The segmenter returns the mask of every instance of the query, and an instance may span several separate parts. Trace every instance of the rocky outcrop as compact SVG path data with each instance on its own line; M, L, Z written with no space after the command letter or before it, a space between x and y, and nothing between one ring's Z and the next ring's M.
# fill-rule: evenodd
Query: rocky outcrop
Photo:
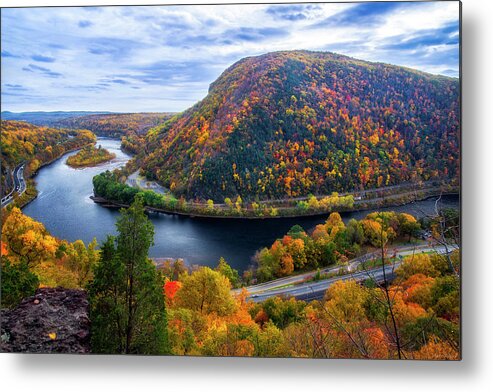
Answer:
M13 310L2 310L1 317L1 338L0 347L2 352L54 353L90 353L90 322L88 314L88 303L86 291L60 288L43 288L37 290L34 296L25 299Z

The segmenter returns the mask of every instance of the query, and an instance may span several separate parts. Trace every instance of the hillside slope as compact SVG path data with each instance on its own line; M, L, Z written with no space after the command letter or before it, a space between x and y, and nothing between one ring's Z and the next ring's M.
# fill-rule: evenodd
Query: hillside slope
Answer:
M148 153L142 165L147 176L158 180L178 195L184 195L189 199L211 199L220 202L226 197L241 196L243 200L285 198L394 185L404 182L435 179L457 179L459 174L459 79L436 76L397 66L362 61L331 53L320 52L293 51L272 53L243 59L226 70L210 87L208 95L199 103L149 132L146 139Z

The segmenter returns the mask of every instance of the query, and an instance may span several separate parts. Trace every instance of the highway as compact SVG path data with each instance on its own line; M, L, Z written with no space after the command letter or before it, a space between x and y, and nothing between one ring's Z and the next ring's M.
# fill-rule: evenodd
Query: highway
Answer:
M15 167L12 173L13 178L14 182L14 187L10 193L4 196L1 200L1 206L2 208L6 206L12 202L14 198L14 194L16 193L20 196L25 192L26 188L26 183L24 177L24 173L25 163L22 163Z
M250 294L260 292L282 286L301 283L312 278L316 275L317 271L311 271L306 273L291 276L274 280L268 282L250 286L247 288ZM352 271L356 269L358 265L373 258L377 257L379 252L371 252L358 257L350 261L347 266L331 266L326 268L320 269L320 274L330 274L339 272L341 268L345 268L349 271ZM429 249L429 244L420 244L422 245L404 246L389 249L388 253L392 254L395 252L401 255L405 255L408 251L410 255L413 251L418 252Z
M363 281L370 278L380 282L383 280L383 270L381 266L367 270L358 270L358 266L362 263L378 256L378 252L373 252L350 261L347 266L337 266L320 270L322 274L333 273L337 273L344 269L345 274L318 281L305 281L313 278L317 272L315 271L290 277L279 279L261 284L245 287L249 294L248 298L255 302L261 302L273 296L293 297L298 299L309 300L319 299L323 298L326 291L331 285L338 281L343 281L353 279L357 281ZM392 256L395 253L399 260L392 264L385 267L385 272L388 279L393 277L394 270L399 266L403 257L416 253L435 251L438 253L445 253L446 249L442 246L432 247L429 245L424 245L417 247L401 247L392 250ZM237 293L242 289L237 289L232 292ZM452 245L447 248L456 250Z

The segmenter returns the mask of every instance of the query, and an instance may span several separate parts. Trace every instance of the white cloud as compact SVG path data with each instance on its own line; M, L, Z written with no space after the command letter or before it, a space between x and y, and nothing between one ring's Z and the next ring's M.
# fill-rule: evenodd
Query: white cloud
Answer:
M408 66L435 73L453 74L458 72L458 46L434 41L428 37L414 47L390 50L388 45L404 43L434 29L442 37L458 41L454 30L442 35L439 30L458 20L458 2L438 2L433 3L404 3L405 7L390 8L374 13L374 18L365 17L355 4L254 5L123 7L104 7L92 9L70 8L27 8L2 10L2 75L2 101L4 110L100 110L123 111L178 111L186 108L206 95L209 84L226 68L241 58L272 51L297 49L329 50L359 58ZM32 56L53 57L53 62L41 64L46 71L31 68ZM338 24L332 20L345 21Z

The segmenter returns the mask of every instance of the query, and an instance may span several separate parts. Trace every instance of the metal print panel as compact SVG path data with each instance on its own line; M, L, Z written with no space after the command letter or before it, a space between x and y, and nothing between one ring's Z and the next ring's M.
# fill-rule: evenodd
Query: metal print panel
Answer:
M1 8L1 35L1 204L1 348L3 352L424 360L460 360L460 326L460 2L384 2Z

